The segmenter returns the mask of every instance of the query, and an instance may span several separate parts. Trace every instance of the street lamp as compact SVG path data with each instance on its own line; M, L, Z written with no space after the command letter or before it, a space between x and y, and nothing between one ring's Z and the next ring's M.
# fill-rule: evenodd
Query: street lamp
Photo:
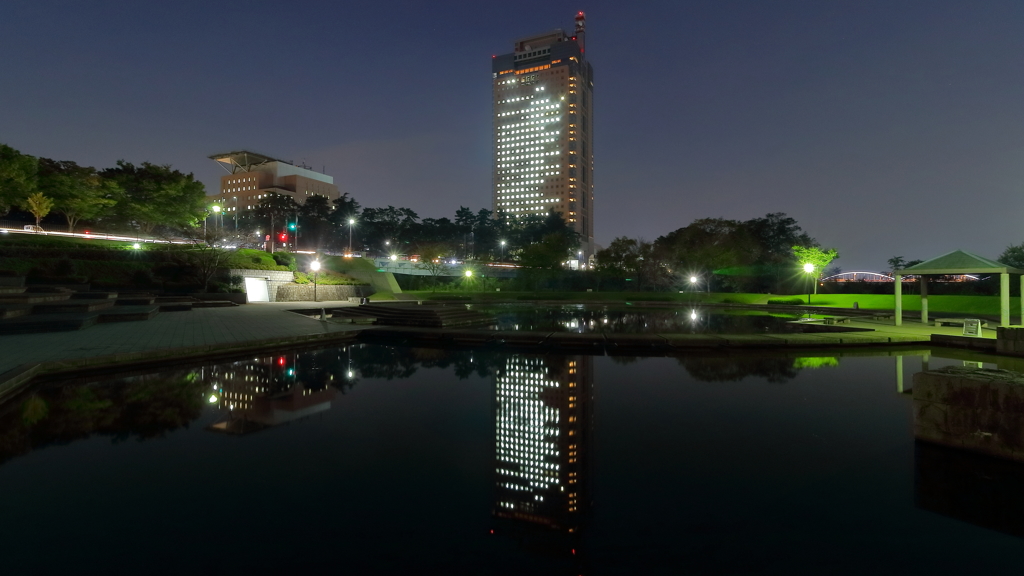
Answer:
M215 221L216 223L217 219L220 215L221 210L221 206L218 204L216 204L212 206L212 210L214 213L215 217ZM218 222L217 226L219 231L222 226L222 222Z
M501 250L501 259L503 262L503 256L504 248L506 244L506 242L505 240L501 240L500 242Z
M349 243L348 250L350 256L352 252L352 229L354 225L355 221L353 218L348 219L350 235L349 233Z
M314 273L314 302L318 301L317 294L317 286L318 272L321 266L319 260L315 260L310 264L310 268Z
M815 271L815 265L811 263L804 263L803 266L803 271L809 275L813 280L813 275ZM808 288L808 304L811 305L811 292ZM816 291L816 284L815 289Z

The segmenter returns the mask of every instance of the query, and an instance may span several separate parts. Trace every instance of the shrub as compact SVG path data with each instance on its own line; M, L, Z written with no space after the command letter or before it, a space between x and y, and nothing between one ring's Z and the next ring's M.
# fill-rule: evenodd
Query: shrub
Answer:
M766 304L773 305L799 305L804 304L804 300L801 298L787 298L785 299L778 298L774 299L769 299Z
M288 270L295 271L297 270L297 265L295 256L293 254L286 252L277 252L271 255L276 263L281 266L285 266Z

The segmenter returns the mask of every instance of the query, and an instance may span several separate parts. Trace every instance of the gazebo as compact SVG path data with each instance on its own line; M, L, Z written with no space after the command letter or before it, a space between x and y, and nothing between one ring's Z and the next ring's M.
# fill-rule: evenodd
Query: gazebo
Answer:
M921 319L923 324L928 324L927 277L938 275L1000 274L1000 326L1010 326L1009 282L1011 274L1020 276L1022 290L1024 294L1024 270L1012 267L1002 263L960 250L957 250L910 267L894 271L895 289L895 310L894 319L897 326L902 325L902 277L906 275L920 275ZM1024 319L1024 297L1021 301L1022 317Z

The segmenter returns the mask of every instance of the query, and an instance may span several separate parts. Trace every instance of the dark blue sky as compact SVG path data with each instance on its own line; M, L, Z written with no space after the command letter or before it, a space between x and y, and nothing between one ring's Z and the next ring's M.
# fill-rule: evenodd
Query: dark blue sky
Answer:
M451 216L459 205L490 209L490 55L509 51L515 38L558 27L569 28L576 9L588 12L588 55L595 68L595 233L601 245L620 235L653 239L703 216L746 219L774 211L788 212L824 245L838 248L843 269L882 269L890 255L925 258L959 248L992 257L1024 237L1024 2L1016 1L645 2L576 1L458 2L249 2L4 2L0 10L0 141L31 154L105 167L120 159L173 164L216 189L221 169L206 157L222 150L249 149L322 168L365 206L407 205L424 217Z

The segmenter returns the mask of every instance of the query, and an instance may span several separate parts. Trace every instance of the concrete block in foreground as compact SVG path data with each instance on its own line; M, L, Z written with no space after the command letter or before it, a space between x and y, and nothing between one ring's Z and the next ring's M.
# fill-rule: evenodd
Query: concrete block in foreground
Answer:
M961 367L948 367L943 369L918 373L913 376L914 428L916 439L1024 462L1024 374L1003 370L991 370Z

